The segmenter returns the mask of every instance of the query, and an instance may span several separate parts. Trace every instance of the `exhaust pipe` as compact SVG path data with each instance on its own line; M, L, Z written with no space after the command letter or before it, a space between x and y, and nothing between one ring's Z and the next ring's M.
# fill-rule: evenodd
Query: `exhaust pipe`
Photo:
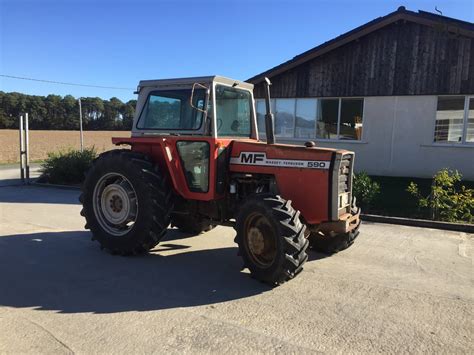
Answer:
M265 99L266 107L265 122L266 136L267 144L275 144L274 127L274 116L272 112L271 113L270 92L270 87L271 83L269 79L265 76Z

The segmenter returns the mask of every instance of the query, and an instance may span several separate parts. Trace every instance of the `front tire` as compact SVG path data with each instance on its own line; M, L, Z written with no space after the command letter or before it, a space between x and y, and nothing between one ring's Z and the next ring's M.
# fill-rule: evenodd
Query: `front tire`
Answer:
M250 270L252 277L267 283L273 286L281 284L295 277L302 269L308 257L306 251L309 243L305 236L306 225L302 224L299 218L300 213L291 206L291 201L287 201L279 196L269 195L257 195L243 204L236 220L236 229L237 233L236 240L245 265Z
M157 168L146 155L128 150L114 150L102 154L95 160L85 179L80 200L83 205L81 213L86 219L86 228L90 229L93 235L93 239L98 241L101 246L114 254L126 255L143 253L148 251L158 244L166 232L170 221L170 214L173 207L171 189L168 185L166 177L162 176Z

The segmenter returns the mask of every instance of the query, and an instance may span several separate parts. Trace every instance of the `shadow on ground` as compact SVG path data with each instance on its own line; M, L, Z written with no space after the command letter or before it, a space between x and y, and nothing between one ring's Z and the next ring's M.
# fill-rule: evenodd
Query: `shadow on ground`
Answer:
M18 187L23 186L21 179L1 179L0 182L0 188L7 187Z
M56 204L80 204L78 199L80 191L76 189L62 189L46 187L18 185L18 181L15 186L0 186L0 203L33 203ZM9 182L6 180L1 180L4 182Z
M67 232L51 232L0 237L0 305L12 307L31 307L44 310L55 310L65 313L89 312L100 313L108 313L128 311L143 311L211 304L253 296L269 290L269 287L252 279L241 271L242 261L237 255L237 248L227 248L187 251L186 240L177 239L178 232L170 230L170 236L148 255L133 257L113 256L100 250L97 243L90 242L90 233L81 231ZM173 255L159 255L166 250L173 250L180 253Z

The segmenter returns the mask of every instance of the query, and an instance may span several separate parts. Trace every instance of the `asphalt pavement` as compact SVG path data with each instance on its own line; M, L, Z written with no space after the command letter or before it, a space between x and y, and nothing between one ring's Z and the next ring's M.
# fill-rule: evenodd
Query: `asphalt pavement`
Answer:
M148 255L132 257L111 256L90 240L91 234L83 229L84 221L79 214L78 191L30 186L0 187L0 354L32 353L36 354L77 353L309 353L474 353L473 235L461 233L384 224L364 223L359 237L351 248L332 256L311 252L303 272L292 281L273 289L249 277L248 270L241 270L242 263L233 240L234 232L231 228L219 227L200 236L190 236L171 229L163 241Z

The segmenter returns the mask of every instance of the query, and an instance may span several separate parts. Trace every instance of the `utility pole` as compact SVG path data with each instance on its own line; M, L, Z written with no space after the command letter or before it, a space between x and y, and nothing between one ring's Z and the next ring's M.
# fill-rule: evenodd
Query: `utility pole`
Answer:
M80 142L81 152L83 152L83 131L82 114L82 109L81 98L78 99L79 107L79 113L80 131Z

